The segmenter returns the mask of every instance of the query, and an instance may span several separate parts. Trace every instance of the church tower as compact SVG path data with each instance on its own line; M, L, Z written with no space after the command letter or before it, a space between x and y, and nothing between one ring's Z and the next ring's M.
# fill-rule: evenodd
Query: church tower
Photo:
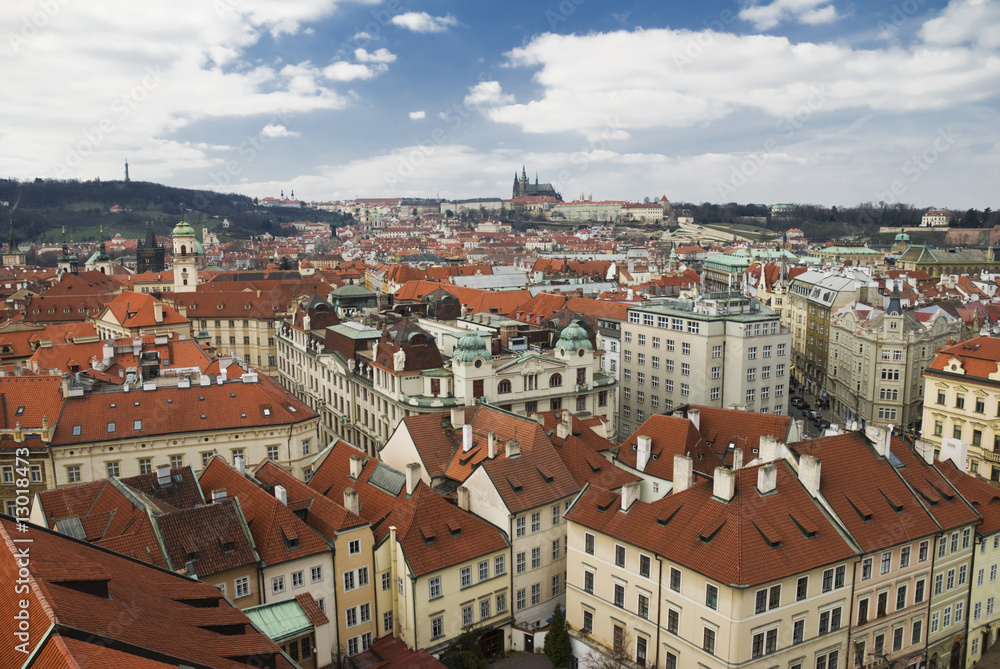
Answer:
M198 282L198 256L204 252L197 239L194 229L182 219L173 230L171 234L173 251L173 272L174 292L195 292Z
M63 237L62 252L57 264L57 268L60 273L67 273L78 274L78 257L70 249L66 241L65 227L62 227L62 233Z
M156 273L163 272L165 268L165 249L156 242L155 234L152 223L146 222L146 235L145 240L139 240L137 247L137 263L136 272L139 274L146 272L152 272Z
M12 218L10 224L7 248L2 259L3 265L8 267L13 266L22 266L26 264L26 259L25 254L20 252L14 231Z

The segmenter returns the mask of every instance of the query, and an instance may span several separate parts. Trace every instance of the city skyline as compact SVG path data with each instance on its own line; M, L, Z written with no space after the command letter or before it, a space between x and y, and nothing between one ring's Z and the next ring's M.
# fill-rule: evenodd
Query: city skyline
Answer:
M127 155L133 179L264 197L292 191L309 201L367 197L508 197L512 175L525 164L530 178L552 183L568 201L583 191L599 199L634 200L657 196L688 202L795 202L845 206L879 200L958 209L987 207L1000 170L996 118L1000 73L1000 4L977 0L877 3L805 0L665 6L642 0L623 6L591 0L473 6L457 2L228 0L182 3L168 13L123 2L40 4L21 0L3 6L7 94L0 104L0 173L19 178L122 179Z

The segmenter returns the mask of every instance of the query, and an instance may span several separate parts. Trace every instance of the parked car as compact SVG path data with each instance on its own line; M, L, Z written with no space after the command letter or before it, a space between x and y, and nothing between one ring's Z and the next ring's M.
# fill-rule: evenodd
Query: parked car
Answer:
M821 417L820 413L816 410L809 410L807 415L809 419L816 420L821 418Z
M815 426L821 430L825 430L830 427L831 423L826 419L820 418L815 421Z

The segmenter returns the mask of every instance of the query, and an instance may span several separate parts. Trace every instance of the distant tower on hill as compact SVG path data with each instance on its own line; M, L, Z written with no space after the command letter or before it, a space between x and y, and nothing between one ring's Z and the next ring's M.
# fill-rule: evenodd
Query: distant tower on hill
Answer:
M125 179L124 179L126 183L130 182L129 171L128 163L126 157L125 164Z

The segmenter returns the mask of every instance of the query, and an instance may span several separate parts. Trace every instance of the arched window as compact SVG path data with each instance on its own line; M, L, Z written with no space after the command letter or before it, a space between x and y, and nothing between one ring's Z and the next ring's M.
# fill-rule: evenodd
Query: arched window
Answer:
M512 392L512 385L510 380L501 380L498 385L497 390L498 394L508 394Z
M550 376L549 385L551 387L560 387L562 384L562 378L561 374L555 373Z

